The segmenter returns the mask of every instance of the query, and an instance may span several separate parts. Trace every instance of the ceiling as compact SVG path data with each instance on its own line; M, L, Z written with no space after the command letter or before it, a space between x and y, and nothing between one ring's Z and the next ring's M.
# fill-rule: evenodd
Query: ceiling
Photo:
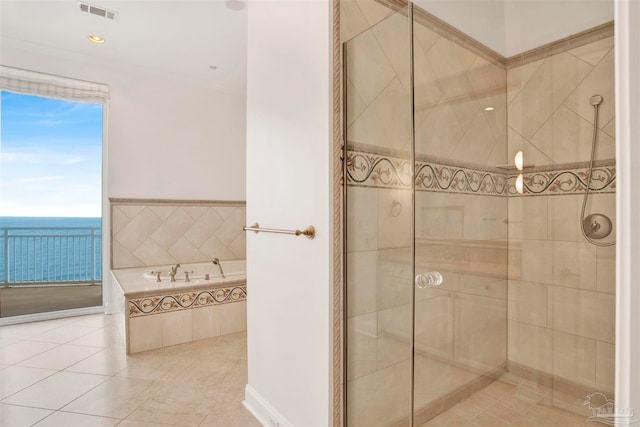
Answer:
M202 86L240 93L246 92L246 59L247 17L246 0L88 0L89 4L118 12L118 18L114 21L79 11L77 0L0 0L0 63L3 46L76 58L83 62L90 61L113 68L136 69L146 76L155 75L186 80ZM613 19L613 0L414 0L417 4L506 57L508 57L595 26ZM87 38L89 34L97 34L107 39L103 45L92 44Z
M28 50L56 52L116 68L143 71L145 75L153 75L190 81L198 85L235 92L244 92L246 87L246 61L247 15L245 0L163 0L90 0L85 3L119 12L115 21L80 11L77 0L0 0L0 48L13 46ZM98 34L107 40L104 44L91 43L88 39L89 34ZM217 66L214 71L209 66Z
M610 21L614 18L614 0L412 0L419 6L487 46L507 58L580 32Z

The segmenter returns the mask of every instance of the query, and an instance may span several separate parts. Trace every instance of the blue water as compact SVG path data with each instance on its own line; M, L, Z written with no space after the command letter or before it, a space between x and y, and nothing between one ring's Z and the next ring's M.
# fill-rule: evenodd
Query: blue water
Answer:
M11 283L30 283L81 282L100 281L102 266L101 218L23 217L0 217L0 283L7 281Z

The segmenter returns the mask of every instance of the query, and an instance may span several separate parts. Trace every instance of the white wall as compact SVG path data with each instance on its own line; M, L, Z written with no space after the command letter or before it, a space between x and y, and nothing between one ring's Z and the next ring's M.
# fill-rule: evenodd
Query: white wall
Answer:
M108 177L108 196L122 198L198 199L245 200L245 95L238 93L225 93L163 76L154 76L154 70L127 69L96 63L90 58L79 57L69 53L27 44L12 46L5 39L1 46L1 64L107 84L110 88L108 135L109 162Z
M319 232L314 240L287 235L249 233L247 238L248 288L248 362L249 373L245 404L267 425L326 426L330 425L330 366L332 353L330 344L331 244L330 202L331 182L330 176L331 126L331 4L330 0L298 1L249 1L248 18L247 156L247 223L259 222L261 226L272 228L302 228L313 224Z
M640 73L640 2L633 0L616 0L616 33L615 37L616 75L617 201L617 263L616 314L617 318L616 339L616 409L632 409L636 421L640 412L640 316L638 309L640 305L640 266L638 262L640 255L640 199L639 195L640 169L640 122L636 119L640 114L640 83L637 77ZM620 418L620 425L636 425L627 419Z

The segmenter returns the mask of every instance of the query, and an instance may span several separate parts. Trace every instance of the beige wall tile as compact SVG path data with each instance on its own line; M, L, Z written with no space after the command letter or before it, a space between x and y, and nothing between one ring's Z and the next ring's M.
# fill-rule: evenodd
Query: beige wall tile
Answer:
M488 277L482 274L459 274L459 292L462 294L483 296L497 299L506 300L507 298L507 280L496 277ZM495 264L503 264L507 261L502 259L504 254L501 251L496 257Z
M159 245L165 249L169 249L172 245L186 233L193 224L193 218L182 209L176 209L170 206L168 207L174 211L167 217L162 219L163 223L151 234L151 238ZM152 206L149 208L154 209L163 208L164 206Z
M454 356L453 348L454 340L454 302L452 293L431 288L415 290L423 295L416 301L415 314L415 343L416 351L426 354L430 354L448 360L453 360Z
M354 122L365 110L367 105L362 98L358 93L353 84L348 78L345 82L346 86L345 104L346 112L346 123L349 128Z
M378 251L378 255L375 281L376 287L375 293L376 303L376 309L380 310L407 305L411 303L412 294L413 272L413 259L410 246L403 248L391 249Z
M213 306L203 307L192 309L192 336L193 340L199 340L219 336L221 333L221 327L220 310L219 306L215 305Z
M392 67L374 36L372 31L367 31L350 41L347 46L346 64L347 70L347 75L366 104L370 105L396 75Z
M114 236L116 240L131 252L135 251L155 230L158 227L162 224L162 220L148 207L143 207L140 211L127 225L123 227L121 231Z
M542 64L543 60L536 61L514 68L508 70L506 74L507 82L507 102L509 103L516 97Z
M347 320L347 345L348 350L347 355L347 379L348 381L374 372L377 368L378 336L377 323L378 316L377 313L371 313L363 315L352 317Z
M589 243L575 242L565 242L555 241L554 246L553 273L554 283L557 285L594 290L596 289L596 248Z
M598 247L596 250L597 262L596 266L597 270L597 290L600 292L604 292L615 293L616 289L616 245L608 247Z
M416 109L415 124L416 128L415 135L415 145L416 153L426 155L430 155L445 159L449 158L464 134L464 132L450 104L444 103L440 103L435 105L427 107L419 107Z
M554 242L542 240L522 240L522 281L535 282L546 284L552 284L554 277Z
M554 287L551 297L551 325L556 330L606 342L613 343L615 338L615 296L611 294L561 287Z
M488 371L493 370L506 361L507 353L507 307L506 300L459 294L455 300L455 347L456 361L468 366Z
M589 74L593 70L592 66L576 58L567 52L564 52L550 57L551 70L552 76L552 87L553 111L555 111L580 84Z
M547 327L547 290L548 286L536 283L526 282L522 282L514 280L510 280L508 294L509 303L508 308L508 318L517 322L542 327Z
M412 351L411 342L412 320L412 307L408 304L406 305L379 311L377 323L378 332L377 349L377 368L381 369L411 358Z
M221 321L220 326L222 335L238 332L245 331L247 326L246 301L240 301L242 302L237 302L220 305L220 317Z
M411 92L411 73L409 68L410 64L410 56L408 39L409 35L409 28L407 18L401 14L397 13L392 15L375 25L371 30L398 78L407 94Z
M553 374L579 384L591 387L595 386L596 362L596 341L594 340L572 335L557 331L553 331Z
M411 111L409 98L397 77L394 77L386 86L382 88L381 93L371 101L365 111L356 119L347 132L348 141L365 145L373 148L378 147L402 150L408 159L410 140L410 117ZM354 84L362 96L362 88L357 87L354 79Z
M524 166L540 166L553 164L555 162L551 159L552 147L549 145L537 146L531 143L509 126L507 130L508 151L506 164L514 164L514 157L518 151L523 151ZM547 142L547 140L538 143Z
M414 52L414 101L416 111L422 111L435 107L436 103L441 100L444 94L437 77L428 60L425 52L421 47L421 38L430 40L423 40L424 43L436 43L438 35L425 29L421 34L415 32L416 28L422 28L418 26L414 28L414 35L416 42ZM431 39L431 35L436 37Z
M452 197L451 194L441 193L417 192L415 196L416 209L415 218L416 238L420 239L431 238L439 238L462 239L464 235L464 219L465 209L460 196L456 196Z
M130 205L114 206L114 215L118 215L121 222L128 221L119 232L114 234L113 244L113 268L121 268L175 263L200 262L215 256L228 259L244 259L246 255L246 246L240 238L245 236L242 227L246 221L245 207L223 206L219 207L195 206L166 204L143 206L130 221L122 209ZM141 225L141 221L147 221L150 217L151 225Z
M378 255L377 251L368 251L364 252L350 252L346 254L347 269L347 278L346 282L348 299L346 299L347 305L345 315L349 318L376 311L377 309L377 299L376 295L377 289Z
M374 0L355 0L362 13L366 19L368 24L372 26L376 24L393 13L391 9Z
M508 232L509 238L522 239L536 239L545 240L548 236L548 204L551 198L544 196L539 196L535 197L508 197Z
M543 60L538 68L520 90L510 103L508 115L509 126L526 139L530 139L551 115L553 111L551 63L549 59ZM543 152L545 147L540 147Z
M340 2L340 37L342 42L345 42L351 39L368 28L368 24L362 12L358 6L355 0L345 0Z
M132 318L129 319L129 349L130 353L135 353L152 349L161 348L163 344L162 337L162 322L161 315L151 315Z
M359 187L347 186L347 222L346 251L351 252L376 250L378 241L378 189Z
M576 112L585 119L592 123L593 121L593 107L588 100L596 94L603 96L603 101L599 108L599 126L605 125L614 117L615 111L615 104L614 53L612 49L595 67L568 98L564 100L564 105L571 110Z
M560 106L553 114L550 120L548 120L532 138L531 142L538 147L546 147L551 145L552 149L551 157L555 163L569 163L589 160L591 155L593 127L591 123L564 106ZM605 133L599 130L596 159L610 159L615 157L615 140Z
M509 360L525 366L533 368L548 373L552 373L553 341L553 333L551 329L543 328L510 320L508 324L508 342Z
M598 341L596 343L596 388L612 394L615 390L615 345Z
M595 67L604 57L608 53L614 48L614 37L609 37L604 39L600 40L569 50L568 52Z
M382 249L403 247L407 247L411 245L413 241L412 222L413 213L412 204L412 195L410 190L400 189L379 189L377 199L378 203L377 208L378 248ZM400 203L402 208L399 215L395 216L392 208L395 202Z
M582 234L580 230L580 212L583 195L563 195L561 196L542 196L548 200L549 206L548 226L549 228L549 238L553 240L560 241L583 242Z

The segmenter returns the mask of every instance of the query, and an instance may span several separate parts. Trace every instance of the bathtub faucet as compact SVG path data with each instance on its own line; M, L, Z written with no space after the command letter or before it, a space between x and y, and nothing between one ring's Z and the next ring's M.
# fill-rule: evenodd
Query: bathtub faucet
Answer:
M222 266L221 267L221 263L219 259L220 258L213 258L212 262L213 264L218 266L220 271L221 277L224 278L226 278L225 277Z
M177 271L180 266L179 262L178 264L177 264L173 267L170 268L169 277L170 275L170 282L175 282L175 276L177 273Z

